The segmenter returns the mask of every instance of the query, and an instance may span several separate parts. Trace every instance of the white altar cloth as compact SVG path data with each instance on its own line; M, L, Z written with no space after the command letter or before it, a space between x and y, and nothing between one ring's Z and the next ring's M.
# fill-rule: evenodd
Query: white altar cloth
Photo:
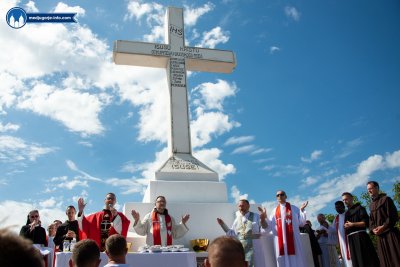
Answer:
M128 253L126 256L126 261L130 266L141 267L180 267L178 266L187 267L196 267L196 252L166 252L164 253ZM72 252L57 252L56 255L55 267L69 267L69 261L72 255ZM108 263L108 256L104 253L100 253L101 262L99 266L102 267Z

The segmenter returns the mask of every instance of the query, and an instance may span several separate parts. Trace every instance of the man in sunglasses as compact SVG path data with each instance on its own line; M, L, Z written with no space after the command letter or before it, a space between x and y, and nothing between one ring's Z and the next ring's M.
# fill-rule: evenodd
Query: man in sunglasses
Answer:
M275 250L277 262L277 267L307 267L301 243L299 227L304 225L306 222L306 216L304 210L308 204L308 201L302 204L300 209L286 201L287 197L286 192L279 190L276 195L278 203L277 207L274 208L269 218L269 222L272 232L275 236Z

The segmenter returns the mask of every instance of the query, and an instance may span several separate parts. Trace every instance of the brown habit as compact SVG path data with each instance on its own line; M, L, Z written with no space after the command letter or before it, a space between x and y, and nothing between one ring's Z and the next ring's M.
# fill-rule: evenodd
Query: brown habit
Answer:
M399 230L394 226L398 220L398 215L397 210L394 204L392 199L381 193L379 196L372 200L372 202L370 205L370 229L371 231L378 226L382 226L383 224L385 230L378 236L377 240L378 254L380 262L380 267L387 267L400 266L400 235Z

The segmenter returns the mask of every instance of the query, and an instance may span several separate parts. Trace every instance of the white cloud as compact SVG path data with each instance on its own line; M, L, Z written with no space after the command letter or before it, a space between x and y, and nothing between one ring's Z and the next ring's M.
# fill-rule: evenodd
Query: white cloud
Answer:
M301 161L305 162L310 163L318 159L319 159L323 152L321 151L323 150L316 150L312 152L309 158L301 157Z
M193 8L193 9L187 6L185 6L184 15L184 21L187 26L194 26L197 22L198 19L203 15L207 13L212 10L215 6L213 3L209 2L198 8Z
M263 158L255 160L253 161L256 163L262 163L272 161L276 158L271 157L269 158Z
M87 173L79 169L74 162L70 160L66 160L66 163L69 168L73 171L75 171L84 176L80 177L79 177L81 181L82 178L87 180L101 182L102 180L100 178L94 177ZM78 182L77 184L79 184Z
M79 144L86 147L93 147L93 144L87 141L81 141L77 143Z
M15 102L17 93L23 90L23 82L16 76L6 71L1 71L1 66L0 68L0 114L5 114L6 113L4 109L11 107ZM1 61L1 55L0 53L0 63ZM1 48L1 43L0 46Z
M250 153L252 155L257 155L263 153L267 153L271 151L273 149L271 148L259 148Z
M65 12L72 13L77 13L76 17L83 16L85 15L85 10L79 6L68 6L68 5L61 2L59 2L55 8L54 8L52 12L57 13L61 13Z
M159 43L164 43L164 39L165 31L163 26L155 26L151 28L151 33L149 34L144 35L144 41L148 42Z
M34 209L39 209L40 218L42 223L42 226L46 228L50 224L56 219L64 220L62 219L65 218L65 212L57 206L53 207L46 207L47 202L42 202L43 206L40 205L40 203L30 203L7 200L0 202L0 210L5 211L10 211L5 213L1 216L0 223L0 228L8 228L14 232L19 233L21 226L26 223L28 212ZM62 204L63 202L61 201L58 203Z
M79 171L77 167L74 162L70 160L66 160L66 163L69 168L74 171Z
M231 196L234 200L235 203L237 203L242 199L248 199L248 194L242 194L239 190L236 185L233 185L231 188Z
M271 46L270 49L270 54L273 54L280 51L281 49L279 47L275 46Z
M148 23L150 19L154 19L154 13L158 14L158 16L160 16L163 9L163 6L159 4L155 3L142 3L142 1L134 0L129 0L127 6L128 14L125 15L124 19L126 20L130 20L134 18L138 21L140 21L143 17L147 17Z
M354 139L345 143L344 148L343 146L341 153L336 157L340 159L345 158L354 152L356 148L357 148L364 143L361 137ZM340 141L339 143L341 143Z
M288 17L296 21L299 21L300 19L301 14L300 13L295 7L290 6L286 6L284 10L287 17Z
M36 6L34 1L32 1L30 0L29 2L25 4L25 6L24 10L28 12L37 12L39 11Z
M96 95L95 91L99 89L94 86L100 80L99 75L102 69L109 65L110 51L105 41L99 39L87 26L78 24L71 25L63 24L32 24L17 31L11 31L1 24L0 29L0 35L8 41L0 43L0 48L3 52L0 56L0 86L6 88L0 88L0 112L5 113L7 108L15 108L30 110L41 115L49 117L62 123L72 131L83 134L100 134L104 130L98 117L104 105L108 103L104 91ZM76 12L84 16L85 10L78 6L70 7L63 3L59 3L52 11ZM92 88L92 93L82 93L78 90ZM8 7L0 6L2 14ZM29 2L30 7L34 8L33 2ZM13 60L16 58L24 58L24 60ZM60 88L60 84L65 86L68 88Z
M301 187L307 187L313 185L317 183L319 179L315 177L309 176L308 177L302 180L301 182L301 184L302 182Z
M255 151L256 147L256 146L252 144L250 145L241 146L233 150L234 151L230 154L234 154L251 153L253 151Z
M123 172L134 173L141 170L141 168L135 163L131 161L130 162L126 162L121 168L122 173Z
M1 121L0 122L0 133L8 132L8 131L12 132L17 131L20 127L20 126L16 124L8 123L4 125L3 125Z
M230 137L224 144L224 146L232 145L236 145L240 144L247 143L254 141L255 137L253 136L238 136L240 137L232 136L234 137Z
M219 178L220 180L224 180L226 176L230 174L234 174L236 171L236 169L233 164L224 164L219 158L222 152L222 151L216 148L210 148L212 149L207 149L199 150L194 152L194 156L200 160L202 162L215 171L219 174Z
M197 46L201 47L214 48L219 44L228 42L230 33L228 32L230 31L223 31L220 27L216 27L211 30L211 31L203 33L203 37L201 41Z
M267 165L263 167L262 170L270 171L271 170L275 168L277 166L273 165Z
M200 147L210 142L212 135L220 135L231 130L233 127L237 127L241 124L233 121L230 121L228 116L220 112L203 112L196 120L192 121L191 127L192 145L194 147Z
M44 208L47 208L56 206L57 202L58 202L54 197L50 197L49 199L44 200L40 202L39 203L40 206Z
M391 154L387 154L385 155L386 163L387 167L392 168L399 168L400 166L400 150L399 150L397 151L396 151Z
M38 114L46 116L61 122L72 131L82 133L83 135L92 134L100 134L104 129L98 117L100 112L102 109L102 104L98 96L87 93L80 93L72 89L58 90L55 87L44 84L37 84L29 91L24 92L19 99L18 107L21 109L30 110Z
M2 135L0 138L0 162L14 162L21 161L25 160L34 161L39 157L44 155L55 151L55 148L43 147L38 144L32 143L28 143L24 140L16 137L6 135Z
M142 192L144 187L142 186L144 185L132 178L130 179L110 178L105 180L105 183L114 186L119 187L123 190L122 193L123 194L131 194L135 193Z
M89 187L88 182L87 180L83 180L79 178L83 178L79 176L73 179L64 181L65 182L57 183L56 187L71 190L75 188L76 187Z
M387 168L400 168L400 165L392 165L390 160L394 157L398 157L400 150L386 154L386 158L380 155L375 155L371 156L359 163L355 172L341 175L337 177L330 179L323 183L315 187L314 191L318 193L309 198L310 205L308 209L311 216L316 216L319 212L322 209L328 205L332 205L332 201L340 200L340 197L343 192L352 192L359 187L365 187L366 183L375 172L383 170ZM295 196L296 198L305 200L304 197L299 196ZM313 179L309 179L308 182L313 182Z
M228 97L234 96L238 90L235 83L230 84L223 80L218 79L216 83L211 83L209 82L200 84L193 89L193 93L198 91L201 95L202 99L204 103L204 107L208 109L212 109L223 110L223 101ZM196 103L200 104L198 100Z

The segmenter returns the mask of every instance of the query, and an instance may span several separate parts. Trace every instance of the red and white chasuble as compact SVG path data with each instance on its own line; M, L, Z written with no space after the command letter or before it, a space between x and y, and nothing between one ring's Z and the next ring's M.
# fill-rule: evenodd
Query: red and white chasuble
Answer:
M156 245L162 245L161 238L161 223L159 217L159 213L153 210L152 215L153 237L153 244ZM172 245L172 226L171 217L167 214L165 214L165 218L166 230L165 235L166 233L167 246Z
M86 216L82 214L82 216L78 217L78 221L80 230L80 240L85 239L93 239L98 245L101 249L101 237L103 217L105 213L104 210L96 213ZM108 235L118 234L117 233L122 235L126 238L129 227L130 221L123 213L119 212L118 211L118 215L112 218L111 217L112 226L108 230Z
M135 231L138 235L146 236L146 244L150 246L157 245L166 246L170 244L173 244L174 240L183 237L189 229L182 223L176 224L175 219L167 213L163 214L156 213L156 215L153 211L147 214L146 214L143 220L139 220L133 227Z
M269 223L269 228L275 236L275 252L277 263L277 267L307 267L306 262L301 243L299 227L304 225L306 220L305 213L301 212L299 208L289 203L280 204L274 209L270 215L268 225Z

